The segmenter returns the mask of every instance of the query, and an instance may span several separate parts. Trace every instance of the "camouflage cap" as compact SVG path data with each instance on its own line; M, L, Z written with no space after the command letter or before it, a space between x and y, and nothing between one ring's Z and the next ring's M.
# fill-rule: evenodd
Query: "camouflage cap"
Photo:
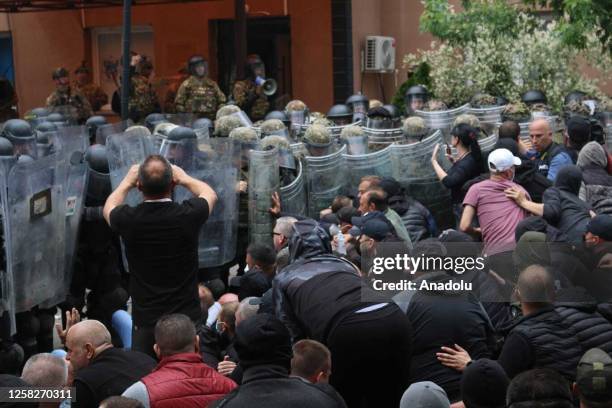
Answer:
M179 126L177 125L172 123L164 122L155 126L153 133L155 135L162 135L163 137L167 137L167 135L175 128ZM132 128L139 128L142 126L132 126Z
M359 126L355 125L351 125L343 128L341 132L340 137L343 139L347 139L353 137L359 137L364 135L363 129Z
M518 115L529 115L530 111L527 105L520 101L516 102L508 103L502 112L503 114Z
M431 99L425 105L423 109L425 111L440 111L447 110L448 108L446 104L442 101L441 100Z
M275 135L271 135L263 138L260 145L262 150L267 150L271 146L275 147L279 149L290 149L290 144L287 138L281 136Z
M564 106L564 111L568 113L572 113L585 116L589 116L590 114L590 109L584 104L583 103L576 100L571 100L568 104Z
M287 112L298 111L303 111L307 109L307 107L305 103L300 100L292 100L286 105L285 109Z
M535 103L531 105L530 104L530 108L531 112L550 112L551 110L550 106L546 105L548 104L540 103Z
M380 101L375 99L373 99L369 101L369 104L368 109L370 109L378 107L382 107L383 105L384 104Z
M457 117L453 123L453 127L454 127L460 124L466 124L472 127L476 128L480 128L480 122L478 118L474 115L470 114L462 114L458 116Z
M333 125L335 124L328 119L324 117L316 117L311 123L314 125L319 125L327 127L335 126Z
M422 117L416 116L412 116L407 118L404 122L402 129L403 129L403 134L408 137L419 137L425 134L428 130L425 121Z
M231 130L229 134L229 138L238 140L241 142L249 142L258 140L258 136L255 130L249 127L238 127Z
M225 105L218 109L218 110L216 114L216 119L218 119L224 116L230 115L234 113L240 112L241 109L238 106L234 105Z
M266 133L273 132L281 130L285 130L286 128L285 124L280 120L278 119L268 119L263 122L260 127L263 133Z
M130 132L143 132L147 134L147 135L151 135L151 133L149 129L147 127L139 125L135 125L127 128L125 132L127 133Z
M496 97L486 93L479 93L475 95L474 96L470 102L474 107L496 106L497 104L497 99Z
M309 126L304 135L304 140L308 143L312 144L325 145L331 143L331 136L329 130L325 126L318 124L314 124Z
M237 129L235 128L243 127L243 124L239 117L232 115L225 115L227 116L222 116L218 118L215 122L215 128L214 135L221 137L228 137L232 130Z
M599 110L603 112L612 112L612 100L611 98L603 97L598 105Z

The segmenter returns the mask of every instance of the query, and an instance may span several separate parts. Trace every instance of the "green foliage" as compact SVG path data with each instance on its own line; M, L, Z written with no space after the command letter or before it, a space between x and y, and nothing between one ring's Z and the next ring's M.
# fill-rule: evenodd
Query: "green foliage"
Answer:
M431 85L430 78L430 68L428 64L423 62L419 64L412 74L409 79L402 84L396 92L393 98L391 103L395 105L401 112L405 112L404 96L406 92L411 86L418 85L422 85L429 89L430 89Z

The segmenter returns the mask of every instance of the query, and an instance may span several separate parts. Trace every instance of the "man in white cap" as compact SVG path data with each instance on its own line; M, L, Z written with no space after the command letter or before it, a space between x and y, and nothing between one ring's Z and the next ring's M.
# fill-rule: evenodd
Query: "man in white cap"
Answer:
M505 195L504 190L513 187L524 192L527 197L527 192L519 185L513 182L515 171L515 166L521 165L521 160L506 149L493 150L488 157L488 165L490 172L490 178L472 185L469 189L463 202L464 207L460 223L461 231L476 235L481 235L484 246L483 254L488 258L489 268L504 278L514 278L512 252L516 246L515 239L515 230L518 223L528 216L527 212ZM476 228L472 227L472 219L477 215L480 227Z

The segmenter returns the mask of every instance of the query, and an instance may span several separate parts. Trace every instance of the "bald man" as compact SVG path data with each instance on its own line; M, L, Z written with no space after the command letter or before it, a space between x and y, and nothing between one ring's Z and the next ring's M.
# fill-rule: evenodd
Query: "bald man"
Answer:
M563 146L552 141L552 133L548 120L543 118L539 118L530 123L529 130L530 140L534 149L536 150L536 158L538 166L538 171L550 180L554 182L559 169L564 166L573 163L572 159Z
M73 385L76 389L77 399L71 403L73 407L96 407L109 396L120 395L130 386L152 371L156 365L155 360L144 353L125 350L113 347L110 334L106 327L100 322L95 320L85 320L71 327L68 331L66 338L67 359L70 364L74 373Z

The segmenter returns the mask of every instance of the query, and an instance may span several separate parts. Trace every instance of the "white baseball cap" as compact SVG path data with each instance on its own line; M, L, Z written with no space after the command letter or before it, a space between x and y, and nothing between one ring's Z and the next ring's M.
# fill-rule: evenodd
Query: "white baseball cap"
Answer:
M490 171L497 172L501 172L509 169L514 166L517 166L521 164L521 159L513 155L511 151L505 148L501 148L493 151L489 154L488 159L488 167Z

